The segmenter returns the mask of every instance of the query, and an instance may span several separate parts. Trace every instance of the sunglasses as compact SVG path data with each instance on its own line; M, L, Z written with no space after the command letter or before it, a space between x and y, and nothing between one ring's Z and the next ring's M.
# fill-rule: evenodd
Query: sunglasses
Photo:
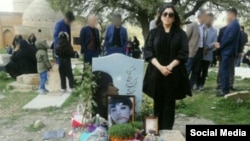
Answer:
M171 13L165 12L163 14L161 14L165 17L169 16L167 17L172 18L174 17L174 13L170 12Z

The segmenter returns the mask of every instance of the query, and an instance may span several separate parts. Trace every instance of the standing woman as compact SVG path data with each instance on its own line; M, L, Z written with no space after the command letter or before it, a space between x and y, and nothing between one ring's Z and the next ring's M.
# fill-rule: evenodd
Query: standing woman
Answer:
M148 95L154 99L154 112L155 116L158 116L159 126L159 130L170 130L173 128L175 117L175 106L176 100L185 98L187 94L190 96L192 95L189 83L188 78L187 72L184 64L188 57L188 41L187 37L185 33L181 28L181 23L179 15L175 9L173 5L167 4L161 8L159 16L157 20L157 28L151 30L146 40L145 49L145 58L147 62L149 62L147 70L145 75L143 87L143 91Z
M31 33L31 34L28 39L29 44L33 47L35 47L35 43L37 39L34 33Z

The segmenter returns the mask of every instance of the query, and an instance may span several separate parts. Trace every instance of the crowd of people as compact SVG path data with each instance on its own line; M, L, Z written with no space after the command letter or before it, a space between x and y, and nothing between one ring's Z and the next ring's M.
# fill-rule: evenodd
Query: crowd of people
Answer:
M160 8L159 8L155 19L150 22L150 31L145 43L144 56L145 54L145 60L149 63L146 72L143 84L143 92L154 99L154 115L158 117L160 130L172 129L173 127L175 116L175 101L192 95L193 92L198 91L203 91L208 73L209 66L215 66L218 59L219 65L217 84L218 93L216 95L220 97L226 95L230 92L235 91L234 84L234 74L235 66L239 66L243 59L243 63L249 62L249 50L244 56L243 53L245 44L248 42L248 36L244 31L244 27L240 25L237 18L238 12L234 7L227 10L227 25L220 29L218 37L216 28L213 27L213 23L215 18L213 14L205 11L199 11L197 15L197 21L187 25L185 32L181 27L181 23L179 15L173 5L166 5Z
M219 30L218 37L216 28L213 27L214 15L205 11L199 11L197 17L197 21L187 25L185 32L182 28L182 24L180 16L173 5L168 4L158 9L156 17L150 24L150 31L145 42L144 51L144 57L148 64L143 83L143 91L149 96L154 99L154 113L158 118L160 130L171 129L173 128L175 116L175 106L176 100L182 99L187 96L191 96L193 92L198 90L203 91L205 86L209 67L216 65L217 59L219 62L219 68L217 82L218 96L224 96L231 91L235 91L234 84L234 74L235 66L240 66L241 62L248 64L250 68L250 50L243 56L244 47L247 42L248 36L244 31L244 27L240 25L237 17L238 13L234 7L227 10L227 25ZM88 16L88 25L81 29L79 39L81 47L81 53L83 57L84 63L92 64L92 59L99 56L105 51L104 55L110 55L116 53L122 54L136 58L140 58L142 52L140 49L140 42L134 35L133 40L128 38L127 29L122 26L122 17L118 14L114 14L111 25L107 27L103 45L103 47L100 38L100 34L97 25L97 17L93 15ZM13 41L14 50L10 62L6 67L7 72L14 78L21 74L36 73L40 73L40 83L39 94L45 94L49 91L45 87L48 72L52 67L48 57L48 49L51 48L45 41L37 41L36 36L32 33L26 42L20 34L16 36ZM71 92L75 89L71 63L71 58L75 56L75 52L71 44L71 25L75 20L74 13L69 11L65 14L64 18L56 23L54 31L52 48L55 55L56 62L59 66L59 71L61 82L61 88L62 92ZM69 89L67 89L66 79L69 79ZM104 104L101 98L95 101ZM105 95L110 94L105 91ZM109 86L111 82L106 85Z

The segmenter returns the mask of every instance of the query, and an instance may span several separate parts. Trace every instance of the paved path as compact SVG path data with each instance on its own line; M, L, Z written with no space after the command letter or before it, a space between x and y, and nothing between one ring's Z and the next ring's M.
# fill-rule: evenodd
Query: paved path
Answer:
M25 109L42 109L52 107L56 107L60 108L67 99L69 98L70 94L71 93L65 93L63 94L59 92L57 93L50 93L46 95L39 95L36 97L22 108Z

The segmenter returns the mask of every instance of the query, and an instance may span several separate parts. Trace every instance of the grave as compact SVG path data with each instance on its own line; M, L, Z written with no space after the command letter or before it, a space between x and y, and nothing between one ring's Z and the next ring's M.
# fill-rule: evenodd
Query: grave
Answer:
M70 97L70 93L65 93L63 94L59 92L57 93L50 93L46 95L39 95L32 100L23 107L23 109L32 109L36 110L52 107L60 108L66 100Z
M136 111L140 110L141 101L142 97L142 86L144 71L144 61L142 60L136 59L126 56L122 54L113 54L111 55L103 57L95 58L94 57L92 67L93 71L102 71L107 73L112 77L113 81L115 87L119 89L119 94L122 95L135 95L136 99Z
M20 91L25 92L35 90L37 90L39 86L39 80L40 82L39 74L25 74L18 76L15 82L13 82L7 85L8 88L13 90L16 91Z
M228 94L224 96L225 99L238 100L243 100L244 101L249 99L250 97L250 92L248 91L239 91L241 92L236 92Z
M5 66L10 62L11 55L7 54L0 54L0 71L3 71Z
M242 79L246 78L250 78L250 68L236 67L235 70L235 76L241 77Z

